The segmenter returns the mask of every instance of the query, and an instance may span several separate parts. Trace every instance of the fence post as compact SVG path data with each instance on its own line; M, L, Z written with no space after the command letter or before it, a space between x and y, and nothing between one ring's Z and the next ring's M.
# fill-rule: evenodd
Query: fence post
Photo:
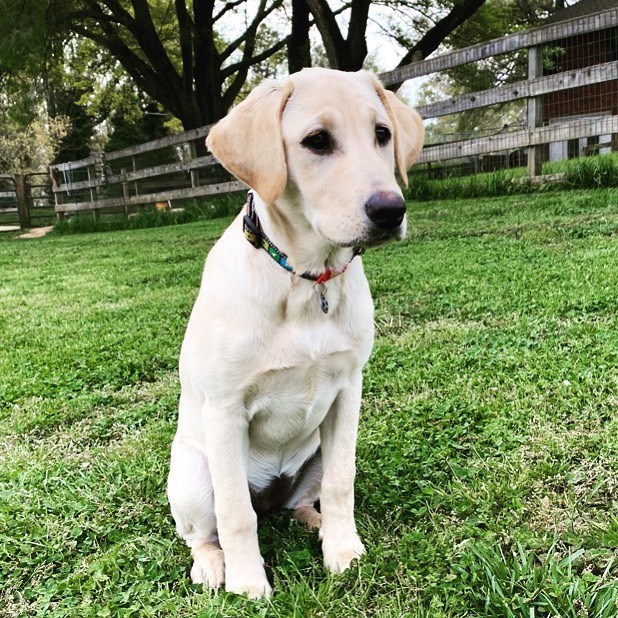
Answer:
M92 215L94 220L97 221L100 219L100 213L96 207L96 202L95 198L96 194L96 187L89 186L90 201L93 205ZM86 166L87 178L89 182L93 180L91 172L91 165Z
M192 188L199 186L199 170L192 167L190 171L190 175L191 183ZM197 157L197 151L195 141L188 141L188 145L190 157L190 162Z
M30 178L31 174L27 174L23 176L24 197L26 206L26 210L28 214L28 222L29 226L32 226L32 211L34 207L34 202Z
M127 183L126 180L121 183L123 200L123 208L127 219L129 215L129 206L127 201L130 196L128 181ZM121 170L121 175L124 175L128 173L128 169L124 167Z
M139 190L138 183L137 179L135 179L133 184L135 193L135 197L139 195ZM135 156L131 157L132 164L132 168L134 172L137 171Z
M527 100L527 123L530 136L535 128L542 126L543 118L543 112L542 105L543 101L542 96L530 97ZM531 80L543 76L543 49L541 44L528 48L528 79ZM542 159L542 146L538 145L530 145L528 148L528 175L531 177L537 176L541 174Z
M30 219L28 205L26 201L26 196L24 184L24 176L19 174L14 176L16 199L17 197L17 205L20 227L23 229L30 227Z

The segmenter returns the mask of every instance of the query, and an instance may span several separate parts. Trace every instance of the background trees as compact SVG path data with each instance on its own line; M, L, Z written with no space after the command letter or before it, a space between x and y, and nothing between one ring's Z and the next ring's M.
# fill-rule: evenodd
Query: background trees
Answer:
M376 41L392 45L388 65L376 67L385 70L426 57L441 46L457 47L528 26L555 8L551 0L533 3L522 0L353 0L334 2L315 0L0 0L3 18L0 22L0 109L5 112L0 123L0 134L6 134L10 122L16 128L30 126L37 119L65 119L43 122L61 160L85 156L108 139L115 148L159 136L168 131L195 128L218 120L259 78L297 71L316 62L344 70L356 70L375 61ZM461 67L445 80L428 85L426 95L460 89L496 79L501 70Z

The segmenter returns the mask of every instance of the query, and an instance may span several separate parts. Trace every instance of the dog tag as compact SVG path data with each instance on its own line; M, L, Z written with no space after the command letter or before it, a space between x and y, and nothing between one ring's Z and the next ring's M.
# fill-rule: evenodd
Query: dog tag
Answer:
M321 308L324 314L327 314L329 309L328 301L327 300L324 292L322 292L319 297L320 305Z
M324 314L327 314L329 310L329 306L328 302L326 298L326 293L327 289L325 284L320 282L320 283L315 282L314 287L319 297L320 307Z

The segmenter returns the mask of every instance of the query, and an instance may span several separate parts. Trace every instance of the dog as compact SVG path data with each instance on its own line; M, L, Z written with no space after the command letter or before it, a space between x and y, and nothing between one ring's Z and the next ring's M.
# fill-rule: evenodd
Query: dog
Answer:
M407 171L421 151L424 133L421 117L389 91L370 72L349 73L313 67L292 75L286 81L265 81L211 129L206 146L226 169L251 188L246 205L207 256L200 290L187 327L179 362L181 387L178 427L172 444L168 496L177 531L192 551L191 581L260 599L271 594L257 538L257 515L284 507L310 528L319 528L325 568L339 574L366 551L357 533L354 518L355 447L361 400L362 370L373 348L373 303L359 253L366 247L405 236L406 206L395 177L395 167L407 185Z

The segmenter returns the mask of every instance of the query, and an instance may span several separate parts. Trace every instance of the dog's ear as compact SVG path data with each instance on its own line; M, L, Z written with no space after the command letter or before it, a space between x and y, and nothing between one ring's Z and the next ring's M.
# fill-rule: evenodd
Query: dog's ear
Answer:
M386 90L374 76L374 85L394 127L394 144L396 165L400 176L405 186L409 185L407 171L418 157L422 149L424 138L424 128L422 119L416 111L401 101L393 92Z
M285 105L293 90L292 82L282 82L266 81L255 88L245 100L232 109L229 114L212 127L206 141L207 146L225 168L256 191L265 203L272 203L283 193L287 180L287 167L281 129L281 118Z

